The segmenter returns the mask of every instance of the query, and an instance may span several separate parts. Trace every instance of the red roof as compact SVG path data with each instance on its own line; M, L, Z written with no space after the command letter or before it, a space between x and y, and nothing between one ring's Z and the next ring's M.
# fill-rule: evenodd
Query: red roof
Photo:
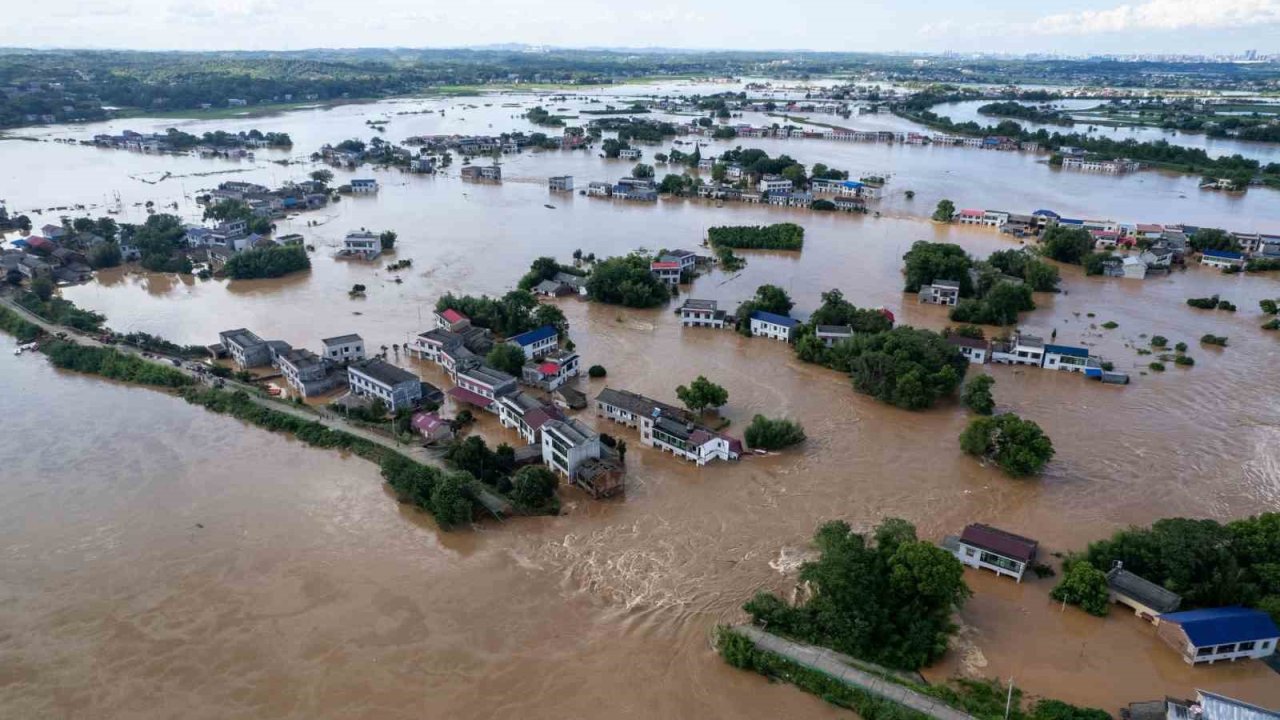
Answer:
M452 324L469 319L465 315L453 309L447 309L440 313L442 318Z
M971 209L964 209L959 212L959 215L967 217L981 217L985 215L985 213L983 210Z
M43 248L54 248L54 242L47 238L35 235L26 238L26 242L28 243L29 247L38 249Z
M892 323L896 323L896 319L894 314L886 308L882 307L878 308L879 312L884 316Z
M680 269L680 262L662 261L651 262L651 269Z
M472 391L459 387L454 387L448 391L448 395L456 401L477 406L483 408L489 407L494 401Z
M538 367L539 372L545 375L553 375L559 372L560 367L557 363L548 361L541 363Z
M425 435L431 434L441 427L449 424L434 413L417 413L412 418L411 423L414 428Z
M1038 547L1037 541L983 524L971 524L965 528L959 540L966 544L993 552L1025 563L1031 561L1035 558Z

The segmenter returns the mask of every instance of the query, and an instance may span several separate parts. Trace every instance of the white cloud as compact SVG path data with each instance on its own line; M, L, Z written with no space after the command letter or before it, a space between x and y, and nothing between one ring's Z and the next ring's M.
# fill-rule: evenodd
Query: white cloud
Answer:
M1107 10L1087 11L1049 15L1025 25L1022 29L1040 35L1077 35L1146 30L1221 29L1280 23L1280 0L1218 0L1211 2L1204 0L1150 0L1139 4L1125 4Z

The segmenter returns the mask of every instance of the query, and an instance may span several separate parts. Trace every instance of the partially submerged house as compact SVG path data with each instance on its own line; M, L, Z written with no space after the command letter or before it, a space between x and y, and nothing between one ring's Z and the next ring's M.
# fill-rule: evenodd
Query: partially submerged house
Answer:
M949 306L954 306L958 304L960 293L960 283L957 281L940 279L935 281L930 285L921 286L918 296L919 302L924 303Z
M987 340L978 338L971 338L953 334L945 338L948 344L954 346L972 363L981 365L986 363L990 354L991 346Z
M536 359L548 354L557 348L559 340L559 333L553 325L546 325L509 338L506 343L520 348L528 359Z
M789 317L759 310L755 310L749 317L751 335L766 337L787 342L791 341L794 330L800 322Z
M392 412L417 405L422 399L422 384L417 375L379 359L375 358L348 365L348 382L353 395L381 399Z
M959 536L950 536L944 540L943 547L953 553L964 564L972 567L991 570L999 575L1006 575L1020 582L1026 571L1035 561L1038 549L1038 541L984 524L969 524Z
M1124 569L1120 562L1116 562L1106 576L1111 601L1132 608L1137 616L1149 622L1156 623L1160 615L1175 612L1181 603L1181 597L1177 594Z
M1185 662L1193 665L1245 659L1259 659L1273 655L1280 640L1280 631L1268 613L1258 610L1235 606L1229 607L1200 609L1160 615L1157 635L1180 654Z
M693 415L681 409L628 391L605 388L596 398L597 415L639 429L642 445L659 448L702 466L713 460L737 460L743 452L741 441L700 426Z
M680 315L682 327L704 327L723 328L725 324L726 314L723 310L718 309L718 303L714 300L691 299L687 299L676 312Z

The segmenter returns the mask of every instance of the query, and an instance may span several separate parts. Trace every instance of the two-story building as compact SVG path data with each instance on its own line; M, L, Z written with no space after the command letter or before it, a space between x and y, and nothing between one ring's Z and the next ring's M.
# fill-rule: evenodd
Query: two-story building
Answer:
M421 382L417 375L379 359L375 358L348 365L348 383L352 394L362 397L369 397L381 400L392 412L417 405L422 397Z
M288 385L294 389L300 396L306 398L325 393L340 386L346 377L340 372L336 372L324 359L305 349L293 349L277 356L275 361Z
M553 325L546 325L509 338L506 343L520 348L528 359L536 359L551 352L557 348L559 340L559 333Z
M650 263L650 272L659 280L669 285L679 285L681 278L681 266L678 260L655 260Z
M682 327L702 327L723 328L725 324L726 313L718 308L718 303L713 300L687 299L676 312L680 315Z
M693 416L683 410L631 392L605 388L596 398L597 415L639 429L642 445L658 448L701 466L715 460L737 460L743 451L741 442L728 436L717 433L698 424Z
M1086 348L1052 344L1045 344L1043 366L1046 369L1083 373L1087 367L1097 367L1101 365L1096 360L1092 361Z
M961 353L972 363L981 365L987 362L990 352L990 343L983 339L965 337L953 334L946 338L947 343L958 348Z
M580 362L580 356L574 351L557 349L537 360L531 360L522 367L522 380L527 384L532 385L549 392L557 389L579 374Z
M457 333L470 326L470 319L464 314L457 310L450 308L435 312L434 317L437 327L452 332Z
M219 336L222 345L239 368L245 369L270 365L272 361L272 354L270 346L262 339L254 333L244 328L221 332Z
M793 188L793 182L790 180L779 175L772 175L766 174L761 177L757 185L758 191L762 193L789 193Z
M323 353L323 358L335 363L347 363L361 361L366 359L364 342L359 334L350 334L322 339Z
M352 231L345 236L341 255L358 256L368 260L375 258L381 253L381 241L379 236L369 231Z
M462 336L442 328L438 327L423 333L419 333L410 344L409 353L422 359L441 364L441 353L446 350L461 347L463 343Z
M577 419L553 419L542 425L541 441L542 445L542 458L545 465L558 475L572 481L576 478L579 469L586 460L601 458L601 447L599 435Z
M918 294L919 302L939 305L954 306L958 304L960 293L960 285L959 281L935 279L932 285L923 285Z
M752 336L760 336L790 342L794 331L798 324L798 320L785 316L757 310L749 315L750 331Z
M846 325L818 325L815 329L815 335L819 341L821 341L825 347L832 347L839 342L853 338L853 327Z
M463 369L459 367L454 374L456 386L447 393L457 401L464 402L489 411L497 413L496 401L503 396L517 392L517 381L513 376L482 364Z
M1222 250L1204 250L1200 261L1202 265L1223 269L1236 268L1244 267L1245 262L1245 258L1243 254L1237 252Z
M1000 575L1007 575L1020 582L1026 571L1035 561L1038 549L1037 541L983 524L971 524L966 527L959 537L952 536L944 540L943 547L953 553L963 564L982 569L989 569Z
M516 391L499 396L494 403L500 423L504 427L515 430L526 443L531 444L540 442L541 429L548 421L563 419L563 415L560 409L552 404L545 403L524 392Z
M574 188L573 176L566 175L564 176L553 176L548 178L548 189L552 192L572 192Z
M350 184L351 192L355 194L369 194L378 192L378 184L376 180L371 178L358 178L351 180Z
M1023 365L1041 367L1043 363L1045 352L1045 345L1042 338L1018 332L1009 343L993 343L991 357L993 363L1002 364Z

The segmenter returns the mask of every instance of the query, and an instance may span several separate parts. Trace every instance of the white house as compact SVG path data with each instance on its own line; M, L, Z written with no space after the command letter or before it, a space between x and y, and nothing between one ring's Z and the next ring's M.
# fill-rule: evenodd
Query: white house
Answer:
M718 308L717 301L711 300L687 299L678 310L681 320L681 324L686 327L703 327L724 328L726 313Z
M557 349L547 354L539 360L530 360L522 369L522 380L526 383L540 388L549 392L557 389L579 374L580 362L580 356L575 352L561 349Z
M347 234L344 240L342 255L357 255L369 260L378 256L381 252L381 241L377 235L369 231L354 231Z
M573 180L573 176L564 175L566 176L553 176L548 179L548 186L550 191L555 192L572 192L574 188Z
M365 194L376 193L379 189L376 179L368 178L351 179L350 185L352 193L357 194Z
M642 156L642 151L635 148L627 148L619 151L618 158L625 160L639 160Z
M576 476L579 468L586 459L600 459L601 451L600 436L575 418L563 420L552 420L542 425L542 458L545 465L559 475L571 480Z
M364 344L360 335L354 334L322 339L323 351L323 357L333 362L342 363L361 361L366 357Z
M505 394L497 398L495 403L501 426L515 430L527 444L539 443L540 439L541 429L550 420L563 418L561 411L553 405L545 404L526 393L517 391Z
M446 350L463 346L463 340L461 336L442 328L435 328L429 331L418 334L410 344L409 353L415 355L421 359L441 363L441 354Z
M554 326L546 325L512 337L507 340L507 344L515 345L523 350L526 358L535 359L547 354L556 349L559 341L558 332Z
M1243 254L1231 251L1213 250L1205 250L1202 254L1200 264L1223 269L1244 267L1245 259Z
M670 285L678 285L682 274L680 262L677 260L655 260L650 263L650 272L661 281Z
M1147 265L1140 257L1130 256L1125 256L1121 262L1121 276L1126 279L1145 279L1148 269Z
M449 395L455 399L495 412L494 402L500 397L517 392L517 381L513 376L482 364L473 367L457 370L454 377L457 386L449 391Z
M348 382L353 395L381 399L391 411L414 406L422 399L421 380L414 374L377 358L348 366Z
M762 336L778 340L789 342L792 338L793 331L798 324L797 320L789 317L757 310L752 312L750 316L750 331L753 336Z
M1194 665L1245 659L1261 659L1275 654L1277 644L1280 640L1280 631L1266 612L1242 607L1224 607L1193 610L1160 615L1157 635L1180 654L1186 663Z
M937 279L930 285L921 286L918 296L919 302L939 305L954 306L958 303L960 291L960 285L958 281Z
M843 325L818 325L815 329L815 336L827 347L831 347L840 342L852 338L853 334L853 330L851 326Z
M1039 367L1043 365L1045 350L1044 342L1040 337L1019 333L1008 343L997 343L992 346L992 362L999 364L1025 365Z
M713 460L737 460L742 452L741 441L716 433L696 423L695 418L683 410L631 392L606 388L595 398L597 415L640 430L641 445L658 448L702 466Z
M998 575L1007 575L1020 582L1026 570L1034 563L1038 549L1038 542L1034 540L983 524L972 524L967 526L959 537L952 536L945 539L942 546L955 554L962 563L976 568L993 570Z
M953 334L946 338L947 343L958 348L961 353L972 363L981 365L986 363L990 354L990 343L983 339L965 337Z
M760 180L757 187L760 192L765 193L769 193L790 192L793 187L792 181L779 175L763 175Z
M1043 366L1046 369L1083 373L1086 367L1094 367L1099 366L1097 362L1090 363L1089 351L1085 348L1051 344L1045 344Z

